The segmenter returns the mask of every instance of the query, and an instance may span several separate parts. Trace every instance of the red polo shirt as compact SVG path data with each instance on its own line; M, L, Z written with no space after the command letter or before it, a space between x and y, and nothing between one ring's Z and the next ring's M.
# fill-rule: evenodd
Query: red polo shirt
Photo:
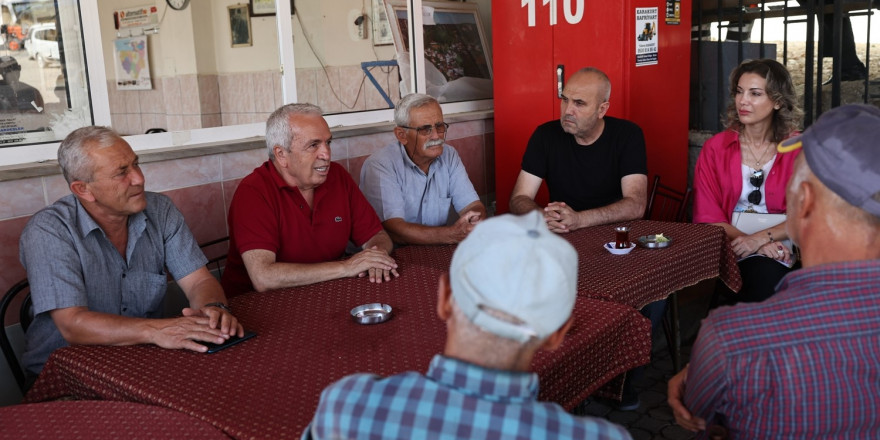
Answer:
M230 240L227 264L222 277L222 284L228 298L254 290L241 257L242 253L255 249L268 250L276 254L276 262L319 263L341 258L350 239L359 247L383 229L375 212L346 170L335 162L331 162L327 180L315 189L312 209L308 206L298 188L290 186L285 182L271 161L267 161L242 180L235 193L229 210L228 221Z

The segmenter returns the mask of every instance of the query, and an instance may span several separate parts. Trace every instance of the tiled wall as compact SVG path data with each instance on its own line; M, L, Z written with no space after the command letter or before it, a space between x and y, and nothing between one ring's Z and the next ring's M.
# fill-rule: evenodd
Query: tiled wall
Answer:
M161 192L169 196L183 213L197 240L203 242L228 235L226 221L229 204L239 181L267 159L266 149L258 149L142 164L147 190ZM20 235L30 215L70 192L61 174L51 176L0 182L0 268L0 294L26 276L18 257ZM494 132L493 119L453 123L448 131L447 140L459 153L478 194L489 203L494 199ZM361 166L368 155L393 141L393 133L383 133L334 139L331 158L347 169L358 182Z
M116 91L115 80L108 80L108 89L112 126L123 135L141 134L152 128L162 128L168 131L185 130L261 122L266 120L271 112L282 105L281 74L271 71L210 75L182 75L174 77L153 78L153 90L133 91ZM334 113L389 108L375 87L365 76L359 66L300 69L296 71L298 101L317 104L327 113ZM399 80L396 66L372 69L374 77L393 102L399 100Z

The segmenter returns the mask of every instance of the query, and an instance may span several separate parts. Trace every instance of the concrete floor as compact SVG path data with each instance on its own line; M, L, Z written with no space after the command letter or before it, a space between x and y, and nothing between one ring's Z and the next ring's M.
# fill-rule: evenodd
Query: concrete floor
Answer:
M633 411L618 411L615 402L604 398L590 398L573 411L576 414L603 418L626 427L635 440L662 439L682 440L695 438L695 434L678 426L667 403L667 381L674 373L670 354L668 350L663 331L661 327L655 331L652 361L646 368L643 377L634 383L640 392L640 407ZM682 366L689 360L690 349L699 327L699 321L706 316L709 304L715 285L715 280L710 280L679 292L679 306L682 337Z

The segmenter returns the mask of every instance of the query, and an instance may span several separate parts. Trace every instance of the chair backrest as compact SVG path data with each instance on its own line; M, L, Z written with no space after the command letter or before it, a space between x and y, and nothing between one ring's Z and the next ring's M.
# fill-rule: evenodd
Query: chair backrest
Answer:
M229 243L228 243L229 237L227 236L202 243L199 246L205 254L208 259L206 267L219 278L222 274L223 269L225 266L225 261L227 257Z
M24 279L13 286L7 291L0 302L0 326L2 326L2 331L0 331L0 348L15 379L23 394L24 393L25 379L25 375L7 334L6 329L6 313L16 297L23 295L19 309L19 319L22 330L26 332L33 319L33 309L30 295L28 279Z
M679 191L675 189L660 183L660 177L658 174L654 179L653 185L650 192L644 217L647 220L652 220L682 222L687 222L687 209L692 193L691 188L687 188L684 192Z

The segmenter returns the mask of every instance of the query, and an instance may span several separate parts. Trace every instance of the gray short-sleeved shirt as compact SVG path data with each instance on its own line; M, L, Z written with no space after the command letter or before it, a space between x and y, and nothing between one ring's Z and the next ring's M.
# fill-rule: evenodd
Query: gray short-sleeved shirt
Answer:
M27 271L35 318L27 332L23 366L32 373L39 373L52 351L67 345L48 312L55 309L85 305L89 310L123 316L155 318L161 317L162 303L167 286L166 268L176 281L205 265L207 261L186 224L182 215L167 196L146 192L147 208L129 217L126 259L122 257L97 224L73 195L69 195L34 214L24 229L20 241L20 260Z
M410 223L416 223L429 226L443 226L448 224L450 205L458 212L479 199L456 150L448 144L444 144L442 154L432 162L427 175L409 158L404 147L397 141L372 154L364 163L361 171L360 188L383 222L392 218L401 218Z

